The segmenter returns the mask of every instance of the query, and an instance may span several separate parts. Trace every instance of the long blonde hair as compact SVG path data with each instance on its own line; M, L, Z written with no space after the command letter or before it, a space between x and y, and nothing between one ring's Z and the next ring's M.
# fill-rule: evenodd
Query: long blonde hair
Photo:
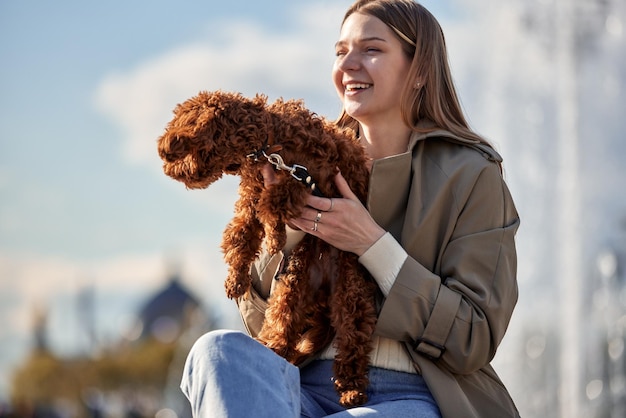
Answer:
M405 54L411 62L411 66L402 95L402 115L405 123L415 131L423 130L417 126L419 120L430 119L438 129L445 129L458 136L488 144L486 140L471 130L462 110L449 68L446 45L443 31L434 16L420 4L412 0L357 0L347 11L342 22L342 26L350 15L357 12L374 16L390 27L401 42ZM344 108L336 122L340 126L358 130L358 122L346 113Z

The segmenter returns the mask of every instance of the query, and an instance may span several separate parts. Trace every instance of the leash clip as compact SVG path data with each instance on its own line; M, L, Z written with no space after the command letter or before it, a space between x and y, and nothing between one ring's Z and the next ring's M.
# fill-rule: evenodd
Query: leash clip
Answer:
M278 154L274 153L266 154L265 148L247 155L248 158L254 158L255 162L262 156L278 170L288 171L292 177L310 188L314 195L321 197L325 197L317 188L316 184L309 173L306 167L295 163L292 167L285 164L283 158Z
M306 167L296 164L292 166L287 166L281 156L278 154L273 153L268 155L263 150L263 154L268 161L270 163L276 167L276 169L281 170L288 171L292 177L299 181L303 181L305 179L298 176L297 172L304 173L308 173Z

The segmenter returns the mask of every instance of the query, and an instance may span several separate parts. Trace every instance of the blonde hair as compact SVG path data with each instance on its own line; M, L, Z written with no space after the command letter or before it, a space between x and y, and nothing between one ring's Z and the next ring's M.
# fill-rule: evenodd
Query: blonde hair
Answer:
M461 137L488 144L487 141L471 130L462 110L449 68L446 45L443 31L434 16L420 4L412 0L357 0L347 11L342 22L342 26L351 14L360 13L374 16L390 27L401 42L405 54L411 62L409 73L402 95L402 115L405 123L415 131L421 131L417 126L419 120L430 119L437 126L428 130L443 128ZM340 126L358 130L358 122L346 113L344 108L336 122Z

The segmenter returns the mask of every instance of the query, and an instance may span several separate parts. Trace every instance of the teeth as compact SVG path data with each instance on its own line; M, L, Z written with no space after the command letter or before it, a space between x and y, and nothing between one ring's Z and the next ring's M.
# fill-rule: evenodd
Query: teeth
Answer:
M368 84L350 84L346 85L346 90L350 91L355 90L362 89L366 89L370 87L372 85Z

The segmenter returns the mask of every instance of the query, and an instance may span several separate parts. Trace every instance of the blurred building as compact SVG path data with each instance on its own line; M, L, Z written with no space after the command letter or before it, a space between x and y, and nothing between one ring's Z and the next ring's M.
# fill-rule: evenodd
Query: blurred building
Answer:
M167 284L150 298L146 302L139 312L137 327L141 330L139 338L143 340L153 338L162 342L171 342L179 338L184 329L189 328L194 320L199 319L194 317L201 309L201 305L198 299L181 283L181 279L179 273L174 273L170 278Z
M137 320L125 337L104 347L95 345L92 352L82 355L61 357L51 350L46 340L46 315L38 310L33 332L35 344L31 353L13 376L11 389L12 409L2 412L1 417L103 417L153 417L158 414L170 418L185 418L191 416L188 403L178 388L186 355L196 338L216 326L198 298L183 285L180 275L176 273L170 275L163 287L147 298L137 313ZM86 320L85 333L89 334L93 332ZM85 310L81 301L79 312ZM78 297L84 300L82 291Z

